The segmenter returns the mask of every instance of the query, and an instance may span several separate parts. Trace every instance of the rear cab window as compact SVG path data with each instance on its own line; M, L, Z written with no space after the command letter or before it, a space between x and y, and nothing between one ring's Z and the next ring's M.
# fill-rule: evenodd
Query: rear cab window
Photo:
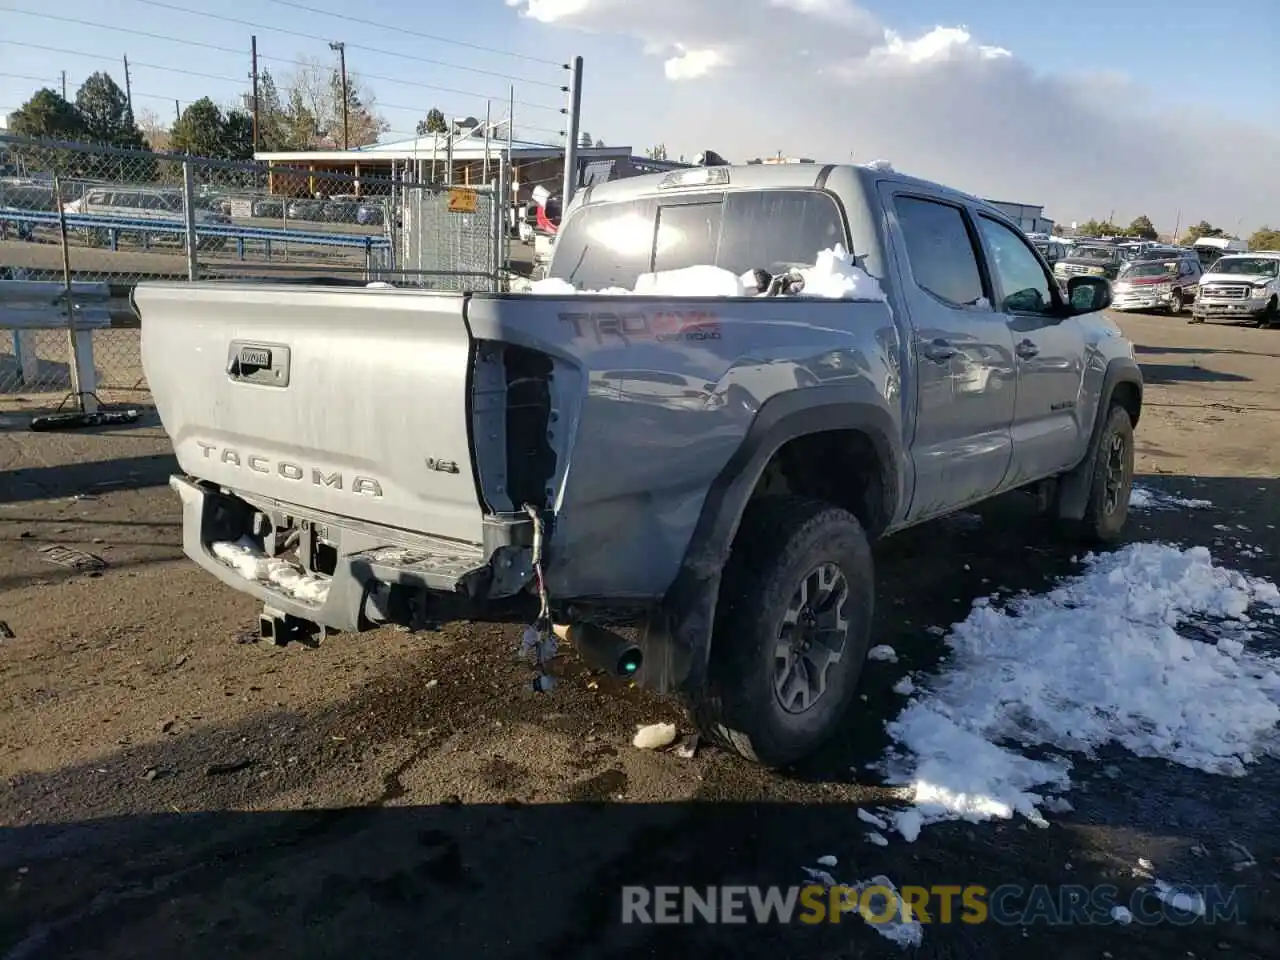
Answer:
M841 210L833 196L815 189L780 189L683 194L677 197L642 197L634 200L589 205L576 212L559 234L550 275L584 289L633 288L640 274L712 264L740 275L757 267L776 274L795 266L813 265L819 252L840 243L850 247Z

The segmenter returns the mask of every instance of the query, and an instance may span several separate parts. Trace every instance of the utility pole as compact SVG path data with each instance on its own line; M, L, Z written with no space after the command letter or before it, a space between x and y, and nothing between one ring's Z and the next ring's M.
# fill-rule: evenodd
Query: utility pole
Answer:
M63 99L67 100L67 90L66 71L64 70L60 72L61 82L61 94Z
M580 133L580 119L583 69L583 58L579 56L574 58L571 65L566 65L571 71L571 84L567 91L570 95L570 105L568 109L568 126L566 137L563 185L561 203L562 216L570 204L578 182L577 160L578 140Z
M349 149L349 109L348 80L345 62L345 42L330 42L328 46L339 54L341 82L343 132L343 150Z
M251 68L252 90L252 137L253 149L255 156L259 151L259 132L260 128L259 99L259 86L258 57L256 35L251 35Z
M131 115L133 111L133 107L131 89L131 79L127 54L123 56L123 63L125 86L126 98Z
M181 117L181 111L179 102L176 98L174 101L175 111L175 121L180 121Z

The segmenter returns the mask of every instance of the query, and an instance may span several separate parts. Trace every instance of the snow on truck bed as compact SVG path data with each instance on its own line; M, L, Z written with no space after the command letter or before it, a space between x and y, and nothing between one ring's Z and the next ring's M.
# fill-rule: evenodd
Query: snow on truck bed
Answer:
M741 297L762 295L756 291L754 278L749 274L739 276L723 268L707 265L698 265L680 269L642 274L633 289L615 287L598 290L580 290L564 279L550 278L531 282L528 293L553 296L578 295L633 295L683 297ZM800 297L882 301L886 299L878 282L858 266L842 244L819 252L812 267L801 268L798 272L805 282Z

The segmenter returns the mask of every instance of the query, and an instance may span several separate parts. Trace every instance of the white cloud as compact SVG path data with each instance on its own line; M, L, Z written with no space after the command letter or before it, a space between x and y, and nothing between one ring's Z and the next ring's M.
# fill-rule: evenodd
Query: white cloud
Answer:
M664 73L669 80L681 80L696 79L706 75L726 62L724 54L714 49L697 49L693 50L683 50L678 56L667 59L664 63Z
M1044 74L1009 50L983 43L962 26L939 27L908 37L846 0L506 0L523 15L553 26L636 39L663 73L648 77L593 69L586 89L588 108L614 116L613 139L657 140L690 154L709 147L733 159L783 153L835 160L889 158L896 168L998 199L1044 203L1060 222L1110 214L1126 220L1145 213L1167 231L1180 210L1183 225L1205 218L1228 229L1280 224L1280 183L1271 172L1280 137L1238 120L1194 112L1174 86L1165 100L1122 74L1104 70L1072 76ZM674 94L659 77L678 82ZM591 65L589 43L581 52Z

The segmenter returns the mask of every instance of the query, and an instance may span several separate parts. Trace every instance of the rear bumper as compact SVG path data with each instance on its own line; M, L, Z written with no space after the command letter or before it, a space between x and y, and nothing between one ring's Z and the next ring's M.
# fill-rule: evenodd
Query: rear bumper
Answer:
M214 543L242 540L245 523L255 508L244 501L185 476L174 475L169 482L182 501L183 550L189 558L230 587L257 597L275 614L295 617L337 631L358 631L402 620L407 609L422 617L432 605L456 602L472 608L503 607L502 601L521 600L532 580L532 522L526 517L486 517L484 545L471 544L344 522L341 518L317 517L308 521L308 529L334 549L333 572L308 576L309 589L293 591L274 579L257 577L214 553Z

